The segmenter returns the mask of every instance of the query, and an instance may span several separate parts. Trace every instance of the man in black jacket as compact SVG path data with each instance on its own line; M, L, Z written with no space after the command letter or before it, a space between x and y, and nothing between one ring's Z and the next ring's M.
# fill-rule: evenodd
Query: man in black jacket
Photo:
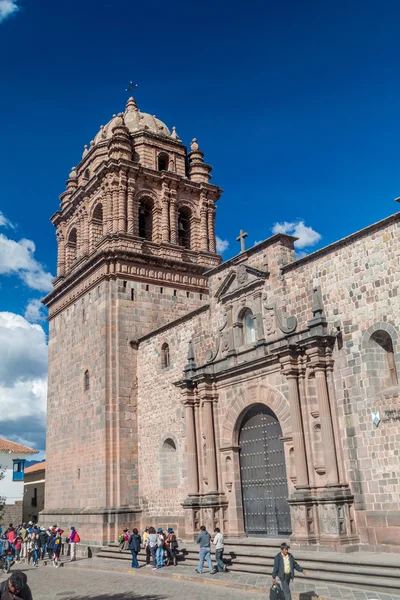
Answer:
M284 594L285 600L292 600L290 589L290 583L294 576L294 570L301 572L305 576L305 572L299 564L295 560L293 556L289 551L289 546L285 543L281 543L281 551L275 556L272 577L273 584L276 584L276 577L279 577L281 584L282 590Z
M9 578L1 584L0 589L0 599L5 600L33 600L31 591L27 583L27 578L26 574L18 570L13 572Z

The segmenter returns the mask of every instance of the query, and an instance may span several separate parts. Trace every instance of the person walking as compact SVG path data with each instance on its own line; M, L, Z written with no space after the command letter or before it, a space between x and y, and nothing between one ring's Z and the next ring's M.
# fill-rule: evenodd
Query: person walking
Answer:
M215 556L217 567L218 572L226 572L227 569L222 559L224 550L224 539L223 535L220 531L220 528L216 527L214 530L215 535L213 540L213 544L215 547Z
M26 527L26 523L23 523L21 528L20 533L22 539L21 552L20 556L23 561L26 562L27 558L27 539L28 533Z
M3 600L33 600L32 595L30 588L27 583L27 575L19 570L15 570L17 571L13 571L8 579L2 582L0 586L0 598Z
M76 561L76 549L77 545L80 541L80 537L74 526L72 526L71 529L71 533L69 538L70 550L70 561Z
M14 541L15 559L16 563L20 563L21 561L20 557L22 544L22 537L19 535L18 534Z
M49 538L48 534L46 531L45 527L41 527L41 529L39 535L40 559L44 560L46 553L47 549L47 545Z
M206 530L206 528L203 524L200 528L200 532L196 539L196 543L200 545L200 551L199 564L196 570L197 573L201 574L203 570L204 560L206 560L208 565L210 574L215 574L216 572L213 566L211 559L210 552L211 552L210 548L211 538L210 534Z
M58 568L60 563L61 543L61 535L60 531L57 531L56 535L51 541L51 546L53 557L53 567Z
M147 542L149 546L153 567L152 565L153 570L157 569L156 555L158 547L158 537L157 535L154 527L149 527L149 534Z
M290 589L290 584L295 575L295 571L301 572L305 577L306 573L304 570L296 561L293 556L289 551L289 547L287 543L282 543L280 547L280 552L275 556L272 577L272 581L273 585L276 584L276 578L278 577L280 581L285 600L292 600Z
M165 540L165 544L168 556L167 561L167 566L172 565L177 566L177 560L176 556L178 548L178 544L176 536L173 530L170 526L167 530L167 535Z
M164 565L165 542L166 537L163 531L162 527L159 527L157 531L157 545L156 558L157 568L162 568Z
M151 565L151 560L150 547L148 543L149 531L149 527L146 527L144 532L142 538L143 545L146 553L146 567L150 567Z
M138 532L137 528L133 528L128 544L132 555L132 561L131 568L139 568L138 559L137 561L137 556L140 551L141 543L141 537Z

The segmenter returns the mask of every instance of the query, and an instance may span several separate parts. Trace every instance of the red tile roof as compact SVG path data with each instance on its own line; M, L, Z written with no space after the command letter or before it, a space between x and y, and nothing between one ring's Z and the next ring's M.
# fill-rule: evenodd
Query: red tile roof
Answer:
M30 474L41 471L45 471L46 465L45 461L38 463L29 467L24 469L24 473L26 474Z
M4 451L12 453L31 454L37 454L39 451L22 445L5 439L0 437L0 452Z

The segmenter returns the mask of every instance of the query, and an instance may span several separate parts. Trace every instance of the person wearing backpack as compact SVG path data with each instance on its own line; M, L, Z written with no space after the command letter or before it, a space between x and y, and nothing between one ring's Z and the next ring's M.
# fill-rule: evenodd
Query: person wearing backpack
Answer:
M168 535L167 536L165 542L168 557L167 558L167 566L172 565L177 566L177 559L176 557L178 549L178 544L176 536L173 530L170 526L167 530Z
M78 533L75 528L76 527L71 527L71 533L69 538L70 548L70 561L76 561L76 544L80 542L80 537Z

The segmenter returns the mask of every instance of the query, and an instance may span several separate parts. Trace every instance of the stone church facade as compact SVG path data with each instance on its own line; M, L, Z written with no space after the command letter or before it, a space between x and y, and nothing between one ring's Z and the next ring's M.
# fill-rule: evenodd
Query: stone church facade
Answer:
M211 169L194 139L188 152L173 127L172 133L159 119L140 111L131 97L124 111L102 127L70 175L59 209L52 218L57 231L58 267L53 291L44 300L49 309L49 378L45 508L40 520L78 526L82 540L93 546L115 540L122 526L173 525L182 538L191 539L201 524L220 527L228 537L257 536L289 538L295 544L343 549L384 547L389 551L400 548L400 489L399 466L400 415L398 375L400 212L297 261L293 236L277 234L223 263L215 248L215 206L223 191L209 182Z

